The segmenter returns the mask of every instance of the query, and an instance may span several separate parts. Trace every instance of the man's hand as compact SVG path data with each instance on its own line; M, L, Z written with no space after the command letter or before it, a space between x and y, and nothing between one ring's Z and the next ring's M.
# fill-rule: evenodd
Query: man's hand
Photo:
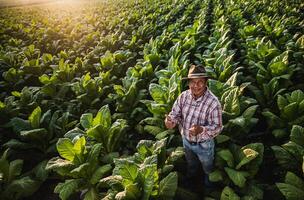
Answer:
M177 124L173 121L172 120L170 116L166 115L165 122L165 124L166 128L171 129L173 129L176 125Z
M196 125L194 125L189 129L189 133L194 136L195 136L203 132L204 130L204 128L200 126Z

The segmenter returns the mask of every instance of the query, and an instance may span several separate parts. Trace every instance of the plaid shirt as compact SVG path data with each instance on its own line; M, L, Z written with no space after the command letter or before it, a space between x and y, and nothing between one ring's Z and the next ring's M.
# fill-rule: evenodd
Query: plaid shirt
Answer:
M202 96L195 100L191 93L189 89L185 91L179 96L175 102L169 115L174 122L179 124L179 129L183 137L192 142L200 142L209 139L213 138L218 135L221 131L223 127L222 122L222 114L221 105L216 96L207 88L205 92ZM204 128L202 132L196 136L191 135L188 130L194 125L198 125Z

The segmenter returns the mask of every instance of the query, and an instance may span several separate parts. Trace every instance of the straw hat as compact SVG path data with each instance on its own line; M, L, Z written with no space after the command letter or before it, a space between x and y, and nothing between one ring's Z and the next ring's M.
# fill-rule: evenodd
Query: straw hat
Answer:
M190 70L189 68L188 76L186 77L181 78L185 80L186 79L202 78L210 78L207 74L205 68L203 66L191 65Z

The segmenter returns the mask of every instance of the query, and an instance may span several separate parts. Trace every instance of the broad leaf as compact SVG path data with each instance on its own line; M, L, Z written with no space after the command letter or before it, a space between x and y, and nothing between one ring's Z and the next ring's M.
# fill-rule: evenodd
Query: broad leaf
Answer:
M248 163L252 160L256 158L257 157L259 153L255 151L252 149L246 148L248 149L243 149L243 153L245 156L241 161L236 167L236 169L239 169L244 165Z
M290 140L304 147L304 128L300 126L296 125L295 124L292 128L290 136Z
M24 120L20 118L15 117L10 120L10 121L7 125L7 126L12 127L14 132L17 133L18 133L24 130L28 130L31 129L31 126L28 120Z
M165 178L160 181L159 186L159 198L162 199L173 199L174 196L177 188L177 174L176 172L172 172L165 177Z
M14 160L10 162L9 167L9 173L8 182L11 182L15 177L20 175L21 173L23 164L23 160L17 159L18 160Z
M64 138L59 138L59 139L56 146L57 146L58 154L59 152L60 156L70 161L73 161L76 153L74 149L74 146L70 139Z
M100 167L93 173L91 178L90 181L93 184L95 184L100 181L101 177L102 178L112 170L112 166L109 164L105 165L104 165Z
M109 105L106 105L102 107L98 112L96 116L93 121L93 126L100 125L101 125L107 129L110 128L111 124L111 115L110 110L108 106Z
M287 172L285 179L285 183L292 185L298 188L303 190L304 193L304 180L303 180L297 176L293 173L291 172Z
M48 142L46 141L47 137L46 139L48 133L46 129L44 128L36 128L38 129L34 129L26 131L21 131L20 134L21 138L26 141L34 141L38 142L36 141L43 143Z
M60 198L63 200L68 200L70 196L78 190L81 185L81 180L79 179L68 179L70 180L66 180L64 183L60 183L55 187L54 191L55 193L59 193Z
M304 195L304 191L292 185L284 183L276 183L276 185L287 200L298 200L303 199Z
M221 200L240 200L240 198L230 187L226 186L223 190L221 194Z
M80 124L86 129L90 128L92 125L93 120L93 116L92 113L85 113L84 115L83 113L80 119Z
M228 149L223 149L225 150L222 150L217 153L219 157L226 161L229 167L234 167L234 158L232 154Z
M223 181L223 176L221 171L220 170L216 170L212 172L209 174L209 180L213 182L216 182Z
M241 188L243 188L244 187L246 182L246 178L248 175L248 173L239 171L237 171L233 169L226 167L224 169L228 175L231 180L232 180L234 184Z
M5 188L4 194L8 194L9 195L14 194L14 197L17 199L22 199L22 197L26 197L31 195L35 192L37 191L40 186L40 182L32 179L29 177L27 176L20 179L16 179L12 181L6 189Z
M95 200L100 199L100 197L97 190L93 187L89 189L90 190L86 192L84 198L84 200Z
M28 119L30 123L32 128L37 129L35 128L39 128L40 124L41 113L41 109L39 106L35 108L31 114Z
M160 103L166 103L166 99L168 98L166 98L167 90L165 88L160 85L153 83L151 83L149 87L149 90L152 97L155 102Z

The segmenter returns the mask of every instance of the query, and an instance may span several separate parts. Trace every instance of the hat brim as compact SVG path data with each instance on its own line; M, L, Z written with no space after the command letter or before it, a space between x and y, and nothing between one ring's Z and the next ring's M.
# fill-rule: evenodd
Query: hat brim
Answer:
M192 75L187 77L183 77L182 80L196 79L199 78L211 78L206 74L204 75Z

